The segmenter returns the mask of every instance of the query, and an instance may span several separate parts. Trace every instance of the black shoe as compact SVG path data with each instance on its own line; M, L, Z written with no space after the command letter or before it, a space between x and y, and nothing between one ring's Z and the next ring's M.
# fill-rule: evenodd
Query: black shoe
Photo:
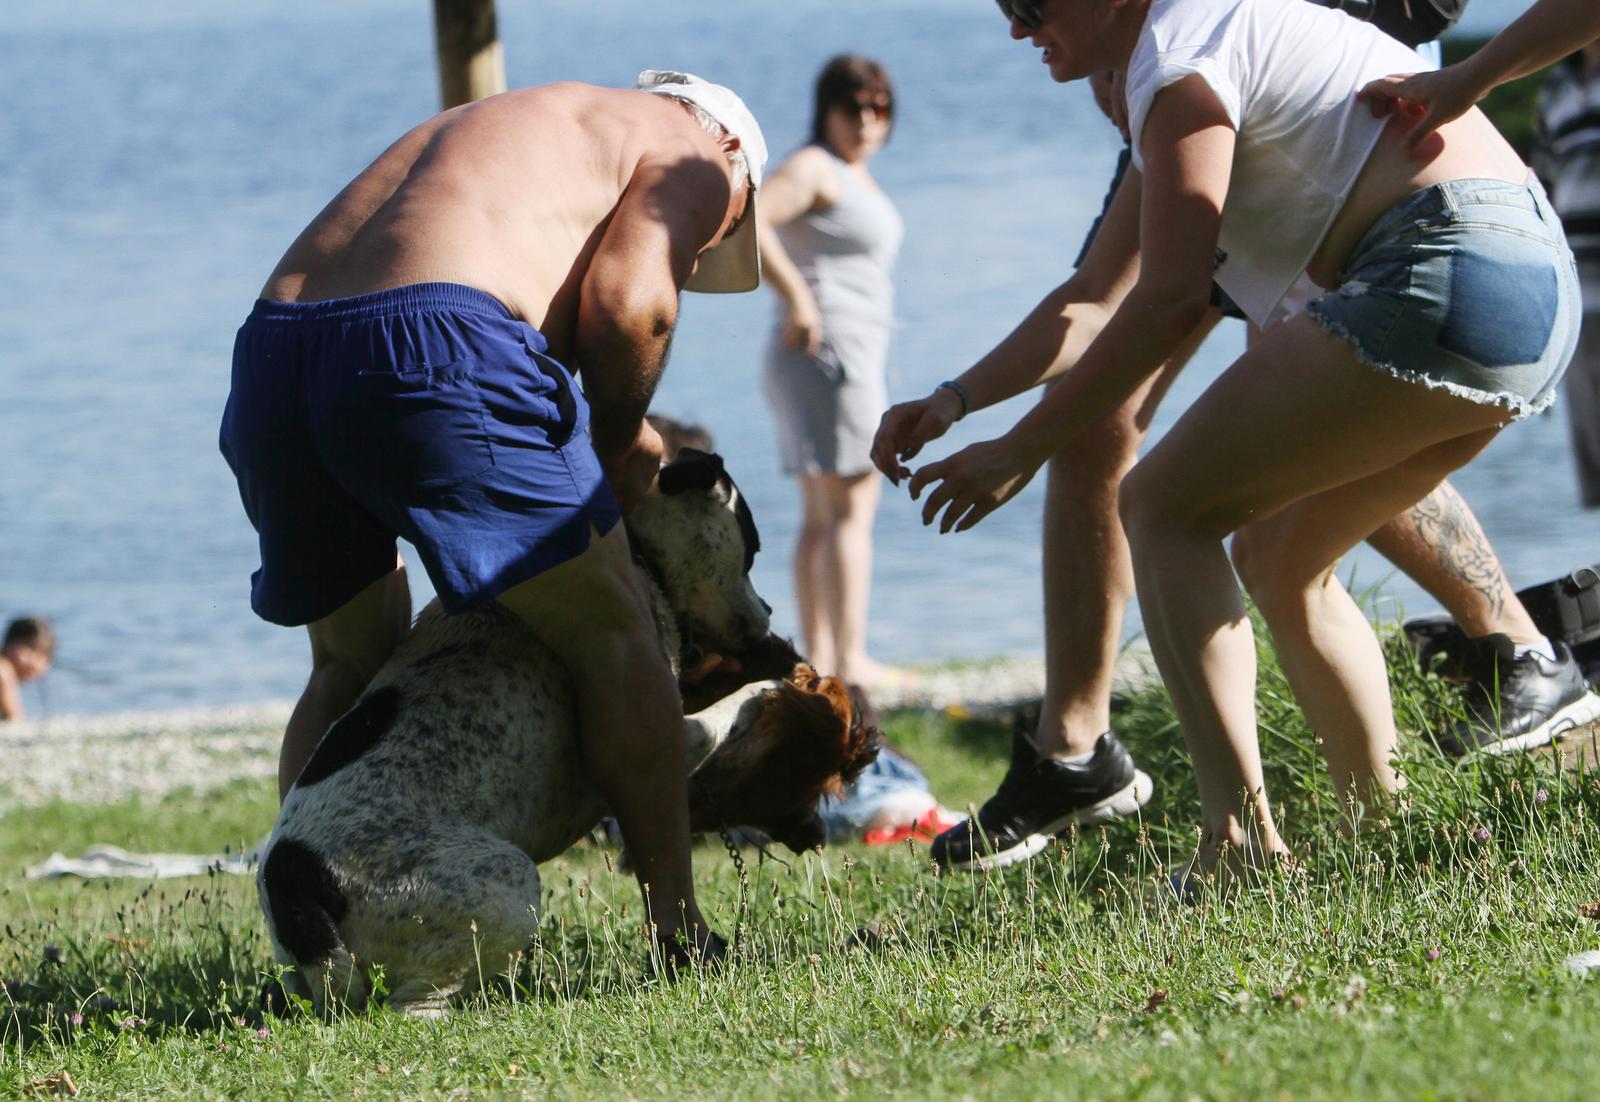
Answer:
M1039 759L1033 745L1020 730L1013 735L1013 762L995 795L986 802L975 817L939 835L931 845L931 857L941 868L966 870L1004 867L1029 859L1047 846L1052 836L1074 824L1090 825L1133 814L1148 800L1154 788L1149 777L1136 768L1129 754L1111 731L1098 739L1092 758L1085 764L1069 764L1050 757Z
M1583 673L1568 647L1560 641L1551 642L1557 656L1553 661L1533 652L1517 658L1513 642L1503 633L1470 640L1471 654L1466 657L1466 668L1472 682L1467 691L1467 718L1441 734L1439 744L1446 753L1459 757L1475 753L1502 754L1542 747L1566 732L1600 719L1600 697L1590 691Z

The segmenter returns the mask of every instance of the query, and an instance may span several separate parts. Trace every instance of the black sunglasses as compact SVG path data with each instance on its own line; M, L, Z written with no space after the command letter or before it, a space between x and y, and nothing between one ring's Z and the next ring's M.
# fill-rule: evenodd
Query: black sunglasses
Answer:
M996 0L999 9L1008 20L1013 20L1030 29L1038 29L1042 24L1042 16L1040 10L1042 0Z

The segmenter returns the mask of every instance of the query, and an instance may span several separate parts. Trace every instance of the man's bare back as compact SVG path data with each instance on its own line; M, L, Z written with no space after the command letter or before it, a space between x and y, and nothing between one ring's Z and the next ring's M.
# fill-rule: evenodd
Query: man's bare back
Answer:
M552 355L572 356L580 286L629 184L669 189L676 209L688 216L693 247L703 247L724 225L730 197L723 152L681 107L659 96L566 83L515 91L441 113L402 136L333 199L292 244L263 289L262 298L280 301L324 301L422 282L457 282L487 291L547 337Z

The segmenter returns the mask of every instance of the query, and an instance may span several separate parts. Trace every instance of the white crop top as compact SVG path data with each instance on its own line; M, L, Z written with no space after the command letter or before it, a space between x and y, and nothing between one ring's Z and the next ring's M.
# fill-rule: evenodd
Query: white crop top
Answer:
M1415 52L1372 26L1305 0L1154 0L1127 70L1126 90L1134 165L1143 170L1140 136L1154 98L1162 88L1190 75L1200 75L1219 99L1237 133L1230 185L1222 213L1215 280L1258 326L1281 319L1284 295L1310 262L1387 123L1355 100L1356 91L1373 78L1428 67Z

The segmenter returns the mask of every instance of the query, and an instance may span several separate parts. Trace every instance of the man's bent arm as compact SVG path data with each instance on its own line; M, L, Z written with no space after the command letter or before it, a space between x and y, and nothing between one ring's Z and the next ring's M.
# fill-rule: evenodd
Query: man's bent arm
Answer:
M583 277L577 321L575 357L591 409L591 433L596 452L605 460L625 453L637 438L661 372L677 315L679 293L692 271L700 249L716 235L728 208L728 179L715 165L680 160L666 165L642 164L625 192Z

